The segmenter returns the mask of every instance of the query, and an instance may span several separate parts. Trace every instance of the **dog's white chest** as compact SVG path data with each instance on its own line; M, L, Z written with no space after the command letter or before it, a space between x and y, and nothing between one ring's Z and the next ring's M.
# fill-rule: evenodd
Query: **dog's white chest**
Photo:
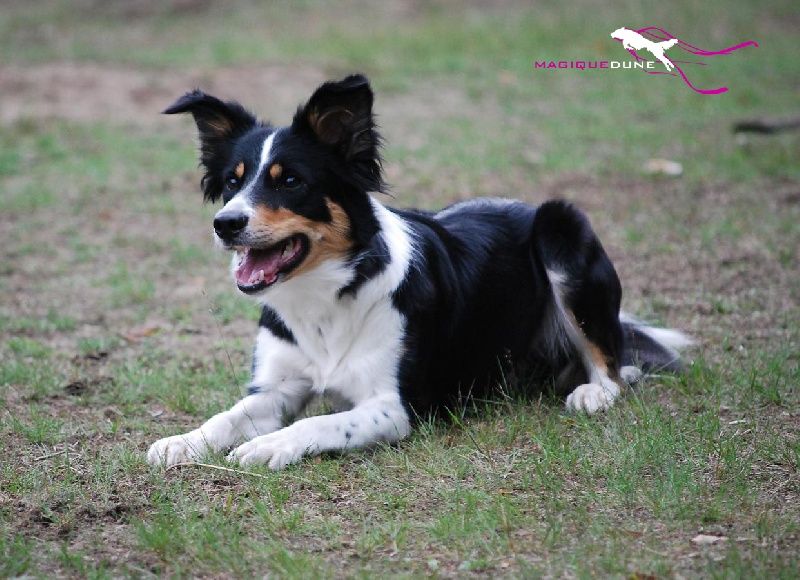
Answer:
M330 313L308 321L296 334L297 345L309 363L307 368L313 391L319 394L332 393L354 403L382 389L397 389L396 376L401 354L404 321L387 298L368 307L348 299Z
M269 303L290 330L294 345L281 341L264 331L260 333L257 348L259 353L253 379L257 383L268 384L277 380L296 379L310 384L313 393L333 395L355 404L381 391L398 392L397 376L405 329L405 318L392 306L391 285L387 289L383 275L364 285L356 296L339 296L336 290L349 283L352 273L340 265L326 263L313 275L290 281L271 294Z
M391 256L385 269L362 285L355 295L340 296L338 290L345 287L353 280L354 272L352 266L345 262L325 261L312 271L277 286L270 292L266 301L276 312L290 330L295 344L276 347L276 355L261 358L253 379L265 384L286 376L310 382L313 392L332 394L354 404L381 393L397 393L400 362L404 353L405 317L393 306L392 296L404 279L411 260L412 242L403 222L379 204L372 202ZM274 345L274 339L264 338L264 346Z

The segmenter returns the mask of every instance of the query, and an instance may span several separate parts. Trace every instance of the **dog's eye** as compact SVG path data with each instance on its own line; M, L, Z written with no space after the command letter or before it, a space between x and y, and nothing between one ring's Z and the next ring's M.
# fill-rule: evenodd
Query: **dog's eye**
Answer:
M225 187L229 190L234 190L238 187L239 183L238 179L234 177L231 177L227 179L225 183Z
M289 173L284 176L281 181L283 186L288 189L295 189L299 187L302 183L301 179L296 175Z

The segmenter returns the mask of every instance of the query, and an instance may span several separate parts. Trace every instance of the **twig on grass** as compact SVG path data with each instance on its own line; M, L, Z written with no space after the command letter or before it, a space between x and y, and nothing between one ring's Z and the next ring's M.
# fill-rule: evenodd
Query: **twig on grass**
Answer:
M45 453L42 455L32 459L37 462L52 458L58 456L62 455L76 452L75 445L65 445L63 450L55 450L49 453ZM45 450L44 446L42 446L42 450Z
M65 448L65 449L40 456L33 459L35 461L40 461L44 460L61 455L62 455L70 451L69 449Z
M168 471L177 468L191 466L195 466L218 470L240 475L245 475L263 479L270 479L263 475L247 471L235 469L217 465L195 462L182 462L170 466L165 470Z

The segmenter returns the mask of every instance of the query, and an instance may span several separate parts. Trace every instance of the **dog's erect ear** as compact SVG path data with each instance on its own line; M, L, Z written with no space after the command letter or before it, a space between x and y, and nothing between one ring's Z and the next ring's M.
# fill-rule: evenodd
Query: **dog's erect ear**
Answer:
M258 124L256 118L236 102L226 102L198 90L186 94L165 110L163 114L191 113L196 123L200 138L200 161L206 170L203 180L205 198L213 202L222 194L223 178L221 174L231 155L234 140Z
M373 95L368 79L362 75L351 75L340 81L325 83L316 90L306 105L298 111L295 122L306 122L317 139L324 143L336 146L347 161L376 157L380 139L376 131L372 115Z

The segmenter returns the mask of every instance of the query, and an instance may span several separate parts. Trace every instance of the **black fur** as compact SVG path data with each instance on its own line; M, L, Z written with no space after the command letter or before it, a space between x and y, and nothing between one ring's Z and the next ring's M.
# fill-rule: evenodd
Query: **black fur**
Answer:
M557 378L578 354L566 338L552 336L553 298L547 270L562 272L570 285L566 304L589 339L603 350L611 368L618 371L622 347L622 330L619 320L621 289L615 270L583 214L566 202L549 202L537 208L520 203L496 203L484 202L460 204L433 216L410 212L398 212L412 227L420 246L418 263L394 296L395 305L407 317L406 353L401 362L403 393L415 411L428 410L470 396L488 396L491 388L510 374L533 373L541 379ZM588 378L582 367L566 385L561 385L563 395Z
M200 134L201 141L200 160L206 171L202 181L205 200L214 202L222 196L224 188L224 176L233 154L233 150L240 138L259 125L255 117L236 102L224 102L199 90L196 90L185 95L164 111L164 114L191 113L195 120Z
M259 326L268 330L275 336L292 344L296 344L296 340L293 334L280 317L270 306L264 304L259 322Z
M417 416L473 395L485 396L510 373L531 373L543 381L553 380L561 395L567 395L578 385L591 381L593 355L611 379L618 381L620 366L635 360L647 367L678 369L674 351L642 332L635 323L620 323L621 286L613 266L584 214L566 201L549 201L537 207L504 200L471 200L434 214L410 210L392 210L407 228L414 244L414 255L405 278L390 298L405 320L405 340L397 364L400 392L405 403ZM171 113L191 112L200 131L204 192L206 200L231 199L258 164L261 147L267 136L273 135L274 161L286 172L274 179L268 175L251 190L256 203L272 208L285 208L319 223L332 220L325 200L332 200L347 213L353 246L347 259L354 275L349 283L338 289L339 300L357 300L362 287L386 269L393 255L375 214L369 194L386 190L381 172L380 139L372 114L373 94L365 76L352 75L339 82L324 83L297 112L290 126L279 130L260 122L237 103L224 102L198 91L187 94L164 112ZM259 324L281 339L296 344L295 336L275 311L266 305ZM299 178L300 186L287 187L286 174ZM235 178L238 163L244 162L245 175Z

